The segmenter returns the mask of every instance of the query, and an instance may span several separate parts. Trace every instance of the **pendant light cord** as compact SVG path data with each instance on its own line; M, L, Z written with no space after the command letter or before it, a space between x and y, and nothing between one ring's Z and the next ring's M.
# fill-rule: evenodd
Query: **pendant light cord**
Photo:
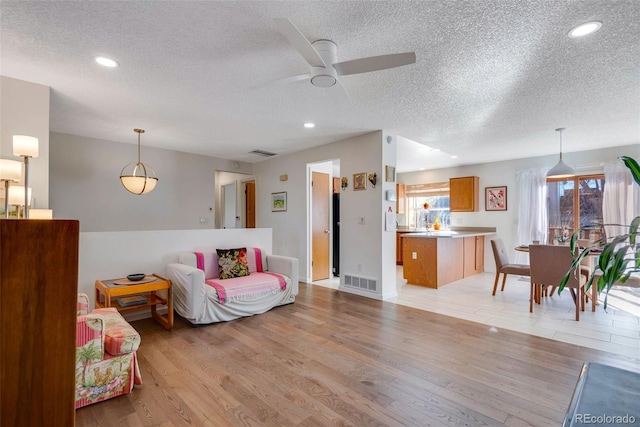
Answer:
M557 128L556 131L560 133L560 160L562 160L562 132L566 129L564 128Z
M134 132L138 133L138 163L142 163L140 161L140 150L141 152L140 143L140 135L146 131L143 129L136 128L135 130L134 128Z

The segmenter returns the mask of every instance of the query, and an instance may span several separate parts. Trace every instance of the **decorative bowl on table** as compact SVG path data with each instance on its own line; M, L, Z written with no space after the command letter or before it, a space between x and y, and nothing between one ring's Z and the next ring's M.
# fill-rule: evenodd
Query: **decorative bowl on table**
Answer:
M145 278L147 276L143 273L136 273L138 274L133 274L127 275L127 279L131 281L139 281Z

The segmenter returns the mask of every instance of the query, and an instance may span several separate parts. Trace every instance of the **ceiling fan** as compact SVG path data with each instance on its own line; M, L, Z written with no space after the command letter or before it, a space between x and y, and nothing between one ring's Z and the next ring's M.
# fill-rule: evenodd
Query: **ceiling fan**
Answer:
M311 66L310 72L289 77L264 84L258 86L263 86L275 83L282 83L309 80L313 86L327 88L336 85L342 86L337 76L357 74L376 71L403 66L415 63L416 59L415 52L407 52L368 57L345 61L337 63L337 45L331 40L322 39L310 42L290 20L285 18L273 18L279 31Z

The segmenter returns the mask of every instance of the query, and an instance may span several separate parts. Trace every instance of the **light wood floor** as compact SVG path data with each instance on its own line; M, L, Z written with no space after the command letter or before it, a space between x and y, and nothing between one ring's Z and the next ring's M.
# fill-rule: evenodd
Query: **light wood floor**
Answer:
M261 315L193 329L178 319L173 331L167 331L150 319L132 322L143 338L138 356L144 384L136 387L131 394L79 409L77 413L77 426L195 425L200 426L434 426L457 425L480 426L512 425L557 426L563 418L583 361L596 361L640 372L640 362L637 358L600 351L400 305L356 296L325 287L301 283L300 292L294 304L276 308Z
M493 326L623 355L640 358L640 288L616 287L610 291L607 312L603 308L604 295L600 295L600 304L595 312L590 312L590 304L585 312L581 313L579 322L575 322L575 307L569 292L544 298L542 305L535 305L533 313L529 313L529 277L508 276L504 292L497 291L496 296L491 296L495 273L486 273L477 275L446 285L437 290L419 286L408 285L402 276L402 267L398 266L396 275L398 296L387 301L395 303ZM339 285L339 278L328 279L313 284L337 289Z

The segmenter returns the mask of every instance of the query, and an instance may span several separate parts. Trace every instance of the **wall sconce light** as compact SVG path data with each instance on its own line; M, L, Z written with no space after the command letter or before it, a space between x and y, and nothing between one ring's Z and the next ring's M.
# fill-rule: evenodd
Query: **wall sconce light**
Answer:
M20 157L23 157L24 161L24 206L27 206L31 195L27 193L29 182L28 183L29 173L29 158L34 157L38 157L39 153L39 143L38 138L24 135L13 135L13 154ZM25 209L25 218L28 218L28 209Z
M158 179L154 170L149 166L141 162L140 161L140 134L145 132L145 130L135 128L134 132L138 133L138 159L136 163L129 163L121 170L120 178L122 185L130 192L137 195L145 194L151 192L156 186ZM125 174L125 170L130 167L133 168L131 172Z
M12 182L17 183L20 181L22 173L22 163L18 161L5 159L0 159L0 181L4 183L4 217L6 220L9 216L9 189Z
M341 180L341 189L344 191L348 186L348 178L346 177L342 177Z
M368 179L371 183L374 189L377 181L377 174L375 173L371 174L368 174Z

